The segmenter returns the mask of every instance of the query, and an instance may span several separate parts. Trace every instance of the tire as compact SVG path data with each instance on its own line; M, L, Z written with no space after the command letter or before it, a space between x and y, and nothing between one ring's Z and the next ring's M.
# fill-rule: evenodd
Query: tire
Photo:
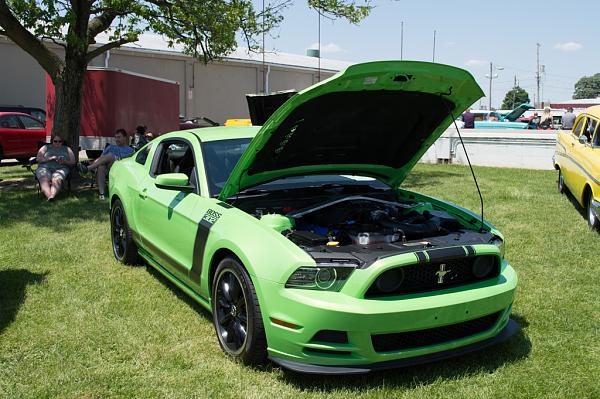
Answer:
M593 211L592 204L593 196L591 192L587 195L586 208L586 219L588 224L591 229L598 231L600 231L600 219L595 215Z
M223 351L230 357L247 365L257 365L265 363L267 358L267 345L262 316L255 289L249 275L239 261L233 257L227 257L218 264L212 284L212 305L213 321L218 340Z
M563 194L566 192L566 188L564 180L564 175L563 177L562 172L559 168L558 172L559 172L558 176L557 185L558 192L561 194Z
M125 212L121 202L118 198L111 207L111 240L114 257L120 262L127 265L134 265L139 263L139 258L136 245L133 240L132 236L132 232L128 224Z

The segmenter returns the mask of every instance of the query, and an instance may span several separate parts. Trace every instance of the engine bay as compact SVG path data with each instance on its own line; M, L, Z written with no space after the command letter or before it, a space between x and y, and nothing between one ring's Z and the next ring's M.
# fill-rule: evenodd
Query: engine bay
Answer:
M411 252L426 248L473 244L490 242L495 236L487 231L480 231L467 223L427 202L399 202L388 196L381 196L354 195L314 199L307 201L297 197L292 200L275 202L266 206L255 206L270 203L252 200L244 205L251 205L246 211L281 233L320 262L350 262L366 266L380 258L406 252Z

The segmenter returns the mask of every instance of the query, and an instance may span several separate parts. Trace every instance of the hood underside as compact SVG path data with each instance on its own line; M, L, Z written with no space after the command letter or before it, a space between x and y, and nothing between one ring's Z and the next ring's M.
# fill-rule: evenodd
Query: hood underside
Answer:
M355 174L375 177L391 186L399 184L417 161L457 116L484 94L469 73L457 68L439 64L405 61L385 61L355 65L327 80L296 94L272 115L254 139L237 164L221 192L220 198L225 199L246 188L269 181L289 176L325 173Z

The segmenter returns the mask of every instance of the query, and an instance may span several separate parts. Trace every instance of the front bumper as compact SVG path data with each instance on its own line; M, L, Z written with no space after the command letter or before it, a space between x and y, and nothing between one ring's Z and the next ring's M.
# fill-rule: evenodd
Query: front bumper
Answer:
M504 341L508 339L520 330L520 325L511 318L505 328L496 336L464 346L457 348L415 357L388 361L358 366L337 366L331 365L325 366L292 361L270 356L269 359L283 368L297 372L309 374L332 375L364 374L369 372L394 368L406 367L429 363L463 355Z
M269 358L284 367L303 372L335 374L337 369L351 369L355 373L363 373L369 370L415 364L458 355L501 341L516 331L515 322L508 321L517 283L516 271L504 260L501 273L498 277L479 283L438 291L384 299L367 299L348 294L345 286L341 292L325 292L284 288L282 284L261 280L259 293L268 345ZM498 312L498 320L487 330L471 335L431 345L391 351L375 351L371 335L398 333L432 329L464 322L486 316ZM347 333L347 343L314 341L315 334L323 330L341 331ZM276 323L272 319L281 320L299 326L295 328Z

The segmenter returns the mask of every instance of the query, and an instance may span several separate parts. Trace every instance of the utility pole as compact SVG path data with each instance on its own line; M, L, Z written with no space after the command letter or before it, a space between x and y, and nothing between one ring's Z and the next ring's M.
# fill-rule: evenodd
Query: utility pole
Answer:
M404 24L402 20L401 25L401 46L400 51L401 49L400 59L403 60L403 24Z
M436 39L436 30L434 30L433 35L433 51L432 62L435 62L435 55Z
M515 74L514 78L513 93L512 107L514 110L515 106L516 92L517 82L517 78Z
M540 102L540 74L539 55L539 48L542 46L538 43L536 43L537 63L536 74L537 94L537 101ZM533 106L536 106L535 102Z
M265 33L263 28L262 37L262 72L263 88L262 92L266 94L266 80L265 59ZM262 22L264 28L265 18L265 0L262 0Z
M489 100L488 105L489 103L489 108L487 109L491 110L492 106L492 80L498 77L498 74L493 73L494 69L498 70L502 70L505 68L497 66L493 66L493 62L490 62L490 71L489 75L485 75L485 77L489 79L489 95L488 93Z
M317 9L318 17L318 77L317 79L319 83L321 80L321 29L321 8ZM320 6L320 1L319 3L319 8Z

